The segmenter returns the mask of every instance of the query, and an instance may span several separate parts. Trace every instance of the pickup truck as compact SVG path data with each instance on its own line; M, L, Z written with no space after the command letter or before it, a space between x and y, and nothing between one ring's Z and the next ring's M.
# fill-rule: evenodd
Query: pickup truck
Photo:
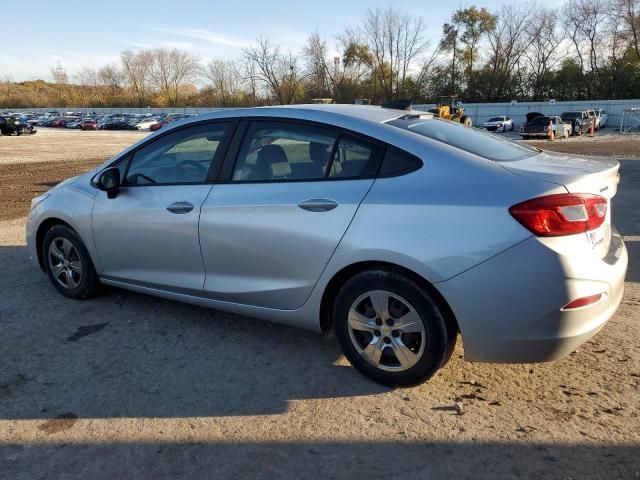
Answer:
M559 138L568 138L571 133L571 126L563 121L559 116L546 116L536 112L531 112L527 114L527 122L520 127L520 134L524 140L534 137L540 137L549 138L549 125L551 124L554 133L554 137Z
M561 117L564 122L571 124L571 129L572 135L581 135L587 132L592 121L592 119L587 111L572 111L570 112L565 112L561 114Z

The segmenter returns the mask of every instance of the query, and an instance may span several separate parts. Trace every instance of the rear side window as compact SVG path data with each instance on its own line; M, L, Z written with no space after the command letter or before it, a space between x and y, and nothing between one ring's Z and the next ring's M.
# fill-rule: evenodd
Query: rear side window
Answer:
M514 161L536 155L539 151L531 147L513 142L478 129L468 127L461 124L435 118L433 119L399 119L388 122L388 124L443 143L490 160L503 162Z
M278 182L329 179L343 179L370 178L375 176L379 166L382 149L379 145L333 129L307 124L282 121L255 121L250 124L243 140L233 172L232 182Z
M260 122L252 122L247 132L234 169L233 182L254 181L267 181L310 180L323 178L330 164L334 145L338 135L330 130L311 126L282 122Z
M422 165L422 161L417 157L406 152L398 150L392 148L388 148L385 154L379 173L379 177L387 177L403 175L419 169Z

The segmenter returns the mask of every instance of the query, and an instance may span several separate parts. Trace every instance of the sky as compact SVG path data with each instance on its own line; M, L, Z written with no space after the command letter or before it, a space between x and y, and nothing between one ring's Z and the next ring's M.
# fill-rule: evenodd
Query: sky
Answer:
M317 31L335 48L335 37L347 26L360 24L368 9L394 7L410 14L423 17L426 23L426 34L435 46L439 38L442 24L449 20L453 9L475 5L497 11L506 0L458 0L454 1L412 0L381 1L371 0L325 0L314 2L269 0L236 0L216 1L194 0L173 1L159 0L114 0L90 2L74 0L29 0L29 8L5 8L0 10L0 28L3 33L0 45L0 80L9 76L14 82L39 78L51 80L51 69L60 62L71 76L83 67L99 68L107 63L117 61L122 50L162 47L176 47L199 55L204 62L213 59L230 59L239 57L242 48L251 44L259 36L264 36L279 44L284 51L299 53L310 33ZM509 0L515 2L532 3L526 0Z

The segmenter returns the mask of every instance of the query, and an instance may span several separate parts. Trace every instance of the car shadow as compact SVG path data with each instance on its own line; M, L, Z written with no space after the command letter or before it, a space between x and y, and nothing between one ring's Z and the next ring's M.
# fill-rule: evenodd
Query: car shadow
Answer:
M632 445L572 445L548 443L482 442L394 442L388 441L364 442L254 441L256 442L110 443L91 442L67 444L61 443L0 446L0 455L3 459L3 475L14 480L38 478L90 478L95 479L134 478L201 478L294 479L339 478L475 479L576 478L630 479L638 477L640 469L638 462L640 447Z
M0 385L0 419L49 418L66 411L82 418L268 415L285 412L291 400L373 395L390 390L369 381L345 363L335 341L314 333L239 316L107 287L97 298L84 301L67 300L57 292L42 273L30 266L25 246L0 247L0 260L7 269L0 279Z

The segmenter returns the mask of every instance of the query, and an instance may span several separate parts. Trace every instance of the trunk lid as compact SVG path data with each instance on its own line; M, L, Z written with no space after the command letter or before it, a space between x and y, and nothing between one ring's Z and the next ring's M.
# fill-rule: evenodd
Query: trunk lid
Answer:
M518 161L499 163L503 168L515 174L549 182L565 187L569 193L586 193L599 195L607 199L607 212L605 222L598 229L586 233L588 239L592 249L602 258L608 253L611 237L611 200L616 194L619 181L619 162L611 158L593 157L587 157L551 152L544 152Z

